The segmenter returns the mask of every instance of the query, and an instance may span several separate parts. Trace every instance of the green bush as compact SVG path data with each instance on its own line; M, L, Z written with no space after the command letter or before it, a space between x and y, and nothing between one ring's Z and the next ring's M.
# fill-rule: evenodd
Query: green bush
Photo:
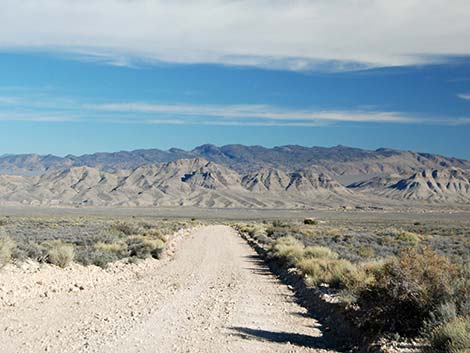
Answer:
M420 235L413 232L405 231L401 231L396 234L397 241L398 240L404 242L416 244L420 242L422 238Z
M47 260L48 252L46 248L40 244L39 244L32 242L28 242L24 244L23 243L22 250L26 257L38 262L44 262Z
M304 254L304 245L299 241L293 237L289 236L286 237L278 238L272 245L270 250L271 256L279 259L284 262L289 266L294 266L303 258Z
M46 261L51 264L64 268L73 260L74 256L74 247L72 244L68 244L60 240L55 240L57 241L53 241L43 244L47 250L47 256Z
M375 252L373 248L369 246L360 246L358 249L358 255L362 258L371 258L375 256Z
M375 333L397 333L404 336L415 336L421 331L426 321L431 317L431 313L444 303L450 302L454 297L455 293L454 282L457 276L456 267L445 257L441 256L429 249L413 249L404 250L399 258L393 259L386 262L381 270L375 272L373 283L360 291L357 303L360 309L357 315L358 325L368 331Z
M314 258L302 258L297 264L297 268L307 277L307 281L309 285L327 284L333 287L341 287L346 279L352 276L356 269L354 265L348 261L343 259L341 260L324 259Z
M309 285L327 284L334 287L342 287L347 278L354 276L358 269L349 261L342 259L338 259L338 254L326 247L318 246L313 246L305 247L303 243L291 236L277 238L272 244L270 250L270 256L279 260L288 266L297 268L301 274L305 276Z
M430 344L432 352L441 353L466 353L470 352L470 317L459 317L434 329Z
M116 261L120 259L116 253L98 248L93 248L91 249L83 249L78 251L75 257L75 261L85 266L92 265L98 266L102 268L106 268L109 263Z
M453 320L458 317L458 312L456 304L453 302L448 302L440 305L433 311L430 314L428 319L424 322L422 330L422 336L428 340L433 334L435 328L447 323Z
M122 257L127 251L127 246L126 244L122 242L116 243L107 243L99 242L94 245L94 248L103 252L108 252L114 254L115 254L119 257Z
M158 259L162 256L164 249L165 243L160 239L153 239L143 236L135 236L128 239L128 248L130 256L134 256L142 259L146 258L151 257Z
M331 259L335 259L339 258L337 253L332 251L330 248L322 246L309 246L304 249L304 256L307 258Z
M7 264L11 261L14 248L15 248L15 244L10 238L5 236L5 237L0 238L0 268L4 267Z
M83 249L78 252L75 257L76 261L84 265L93 265L98 266L102 268L106 268L109 263L116 261L125 257L129 254L127 247L127 244L123 242L111 243L97 242L92 248L88 249Z
M318 221L314 219L310 218L305 218L307 219L304 219L303 223L306 225L317 225L318 223Z
M284 221L279 220L275 220L272 222L272 226L275 227L281 227L279 228L288 227L289 225L289 224L282 222Z
M129 236L137 233L138 232L137 228L133 225L126 222L121 221L119 222L115 222L111 227L111 231L114 231Z
M455 301L457 310L459 315L464 317L470 316L470 263L466 263L459 267L458 278L454 285L456 289Z
M164 234L158 229L152 229L143 233L142 235L147 237L156 238L162 240L163 242L167 242L168 240L168 236Z

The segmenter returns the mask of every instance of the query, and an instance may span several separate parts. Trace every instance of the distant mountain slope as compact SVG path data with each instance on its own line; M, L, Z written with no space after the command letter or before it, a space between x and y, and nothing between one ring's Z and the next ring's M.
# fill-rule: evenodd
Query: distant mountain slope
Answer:
M164 151L153 149L63 157L32 155L9 155L0 157L0 204L44 205L149 207L158 206L249 207L263 207L288 208L326 206L359 206L374 207L384 205L401 206L415 204L470 205L470 161L422 153L384 149L371 151L339 146L329 148L315 147L287 146L268 148L257 146L229 145L220 147L204 145L189 151L174 149Z
M248 176L242 177L236 172L228 168L201 158L194 158L141 166L131 171L108 172L92 167L73 167L62 169L52 169L40 176L0 176L0 202L7 204L38 205L51 206L57 205L80 206L122 206L126 207L175 206L230 207L304 207L325 204L349 204L351 193L331 177L323 173L318 174L314 169L308 169L287 174L281 171L273 171L273 175L281 176L282 180L278 187L263 182L264 188L254 188L256 176Z
M280 192L286 189L290 182L290 178L288 174L284 171L271 168L266 168L249 174L244 176L242 180L242 185L246 188L251 191L258 192Z
M203 145L189 151L174 148L167 151L155 149L116 152L112 153L98 153L80 156L69 155L63 158L50 155L45 156L33 155L16 155L0 156L0 174L27 175L39 175L50 169L60 169L77 166L86 166L96 168L104 171L133 170L140 166L148 164L163 163L183 159L202 158L234 170L240 174L246 174L270 168L291 172L316 166L335 175L344 184L350 183L349 177L355 180L364 180L373 175L390 174L394 173L403 174L416 172L425 169L433 169L447 167L455 167L465 169L470 168L470 162L464 160L423 153L385 149L379 149L375 151L339 146L329 148L321 147L305 147L293 145L270 148L259 146L227 145L220 147L212 145Z
M470 203L470 171L457 168L443 168L441 169L427 169L414 174L406 178L401 179L397 176L392 177L374 178L367 181L350 185L349 188L386 197L391 199L400 200L425 201L435 203Z
M292 193L306 195L312 194L317 195L329 192L340 195L349 195L351 192L341 185L331 176L323 172L319 172L314 168L309 168L289 173L280 170L272 169L263 169L257 172L245 175L242 179L242 185L248 190L256 192Z

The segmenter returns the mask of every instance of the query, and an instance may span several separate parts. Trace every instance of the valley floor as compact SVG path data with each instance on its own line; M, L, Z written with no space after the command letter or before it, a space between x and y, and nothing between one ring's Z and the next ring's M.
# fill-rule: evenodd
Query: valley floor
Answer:
M125 274L118 267L108 270L107 280L102 281L93 275L85 276L80 283L69 291L57 291L39 295L32 295L7 306L0 307L0 332L1 350L6 353L51 352L143 352L337 352L323 335L321 324L307 314L304 308L296 304L292 291L276 279L255 253L236 233L232 228L225 226L206 226L192 232L177 245L175 254L161 261L148 260L144 266L135 267L135 273ZM48 284L38 280L31 287L44 286ZM40 270L31 277L40 276Z

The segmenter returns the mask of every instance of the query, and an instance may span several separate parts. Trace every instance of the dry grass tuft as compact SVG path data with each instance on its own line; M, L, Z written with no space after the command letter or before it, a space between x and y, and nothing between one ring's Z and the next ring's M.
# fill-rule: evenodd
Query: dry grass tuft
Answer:
M329 259L338 259L338 254L330 249L330 248L323 246L309 246L304 249L304 256L307 258Z
M148 237L144 236L133 236L128 239L127 243L130 256L134 256L142 259L146 258L151 257L158 259L162 256L164 250L165 244L161 239L152 239Z
M47 254L46 261L51 264L64 268L74 259L75 250L74 252L74 246L66 243L60 240L55 241L51 241L43 244L47 250Z
M431 339L431 352L454 353L466 353L470 352L470 317L459 317L436 328L433 332Z
M296 266L299 261L304 257L304 245L299 241L293 237L288 236L280 238L273 242L270 250L271 256L279 259L284 262L289 266Z
M10 238L6 236L0 238L0 268L4 267L7 264L12 260L13 251L15 247L15 245L14 241Z
M411 248L402 253L399 258L393 259L386 262L382 269L375 270L373 283L362 290L357 301L362 310L358 316L358 323L369 332L392 332L407 336L417 335L422 328L424 323L429 317L431 312L437 309L441 304L451 300L455 294L453 285L457 275L457 268L445 257L441 256L429 249L419 249Z

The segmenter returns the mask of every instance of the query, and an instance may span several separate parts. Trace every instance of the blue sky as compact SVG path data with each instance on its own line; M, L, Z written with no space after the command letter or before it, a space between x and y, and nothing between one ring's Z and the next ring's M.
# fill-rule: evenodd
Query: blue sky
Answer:
M61 155L148 148L191 148L208 142L219 145L234 143L271 146L289 144L331 146L339 144L373 149L383 147L406 149L470 158L470 27L467 20L470 7L465 1L456 0L455 8L449 9L436 0L426 4L421 0L397 1L394 6L384 1L299 1L285 9L286 3L275 1L196 1L189 6L181 2L143 1L130 8L129 1L105 0L106 8L86 0L77 5L61 7L63 2L52 0L16 2L8 0L0 17L0 153L51 153ZM175 25L161 30L170 13ZM334 15L330 21L323 21L321 13ZM389 18L388 28L383 26L380 15ZM374 27L370 32L360 30L365 25ZM264 15L267 19L255 22L256 16ZM79 14L87 14L87 21L81 20ZM277 29L279 23L286 25L282 31ZM440 11L440 17L435 18L434 11ZM327 30L330 36L319 36ZM217 19L225 14L225 22Z

